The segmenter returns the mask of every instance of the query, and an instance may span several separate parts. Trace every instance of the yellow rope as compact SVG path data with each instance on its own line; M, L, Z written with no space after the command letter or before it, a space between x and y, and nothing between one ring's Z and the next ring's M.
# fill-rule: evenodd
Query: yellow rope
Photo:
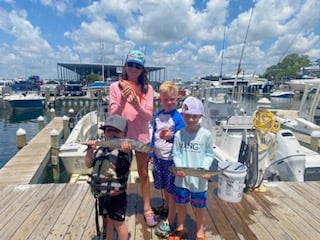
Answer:
M254 113L253 124L253 125L256 129L257 134L256 134L258 145L261 150L267 150L270 146L271 145L263 144L261 142L261 135L266 136L266 134L271 133L275 133L279 131L280 129L280 123L279 121L271 111L264 109L263 110L259 109ZM275 154L276 150L276 141L274 141L274 153L270 160L272 160Z
M272 112L268 110L262 110L258 109L254 114L253 125L256 129L258 131L262 133L266 133L271 132L275 133L279 131L280 129L280 123Z

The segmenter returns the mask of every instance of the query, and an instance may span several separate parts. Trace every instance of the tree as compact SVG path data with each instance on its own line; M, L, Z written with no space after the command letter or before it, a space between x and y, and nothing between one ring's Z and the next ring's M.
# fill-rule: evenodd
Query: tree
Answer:
M94 83L95 81L99 81L99 76L96 74L92 72L91 73L87 75L86 79L87 83Z
M303 55L299 56L298 54L292 54L285 57L282 62L280 62L276 65L272 65L271 67L267 68L265 74L264 72L264 77L268 78L270 80L276 81L280 79L289 79L298 78L300 74L301 68L304 67L308 66L310 64L310 60L309 60L307 55Z

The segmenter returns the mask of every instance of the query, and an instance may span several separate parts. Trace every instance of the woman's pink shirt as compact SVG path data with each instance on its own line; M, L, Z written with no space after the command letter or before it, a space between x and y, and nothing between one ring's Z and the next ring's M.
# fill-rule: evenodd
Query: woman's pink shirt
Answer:
M133 139L138 140L144 143L150 143L150 134L149 130L150 122L152 118L153 114L153 104L154 98L153 93L153 89L151 85L148 86L148 90L146 94L143 94L143 98L140 99L140 107L135 108L129 103L124 100L121 95L121 91L119 87L119 82L115 82L110 85L109 100L109 111L110 115L115 114L121 115L128 120L128 128L127 137Z

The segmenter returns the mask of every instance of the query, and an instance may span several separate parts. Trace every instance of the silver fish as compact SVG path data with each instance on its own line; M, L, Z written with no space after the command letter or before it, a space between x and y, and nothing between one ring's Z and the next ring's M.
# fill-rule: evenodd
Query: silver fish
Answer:
M97 146L105 148L111 148L120 149L121 145L121 142L128 142L131 146L133 150L140 152L149 152L151 151L151 147L150 144L145 144L139 141L127 138L115 138L111 139L98 141L96 143Z
M230 166L228 166L224 168L216 171L211 171L199 168L181 167L170 167L169 170L171 172L174 174L178 171L180 170L184 172L187 176L203 177L203 175L208 174L212 177L215 176L222 174L223 174L224 170L228 168Z

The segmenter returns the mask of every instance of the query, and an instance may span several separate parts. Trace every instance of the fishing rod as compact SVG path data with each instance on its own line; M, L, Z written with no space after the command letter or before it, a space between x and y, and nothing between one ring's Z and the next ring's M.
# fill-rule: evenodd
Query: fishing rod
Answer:
M234 96L235 87L237 84L237 82L238 76L241 71L241 65L244 53L245 48L246 46L248 34L250 28L251 20L252 20L254 5L251 9L251 11L249 20L248 25L246 31L245 38L243 44L241 53L239 62L237 71L232 92L232 96Z

